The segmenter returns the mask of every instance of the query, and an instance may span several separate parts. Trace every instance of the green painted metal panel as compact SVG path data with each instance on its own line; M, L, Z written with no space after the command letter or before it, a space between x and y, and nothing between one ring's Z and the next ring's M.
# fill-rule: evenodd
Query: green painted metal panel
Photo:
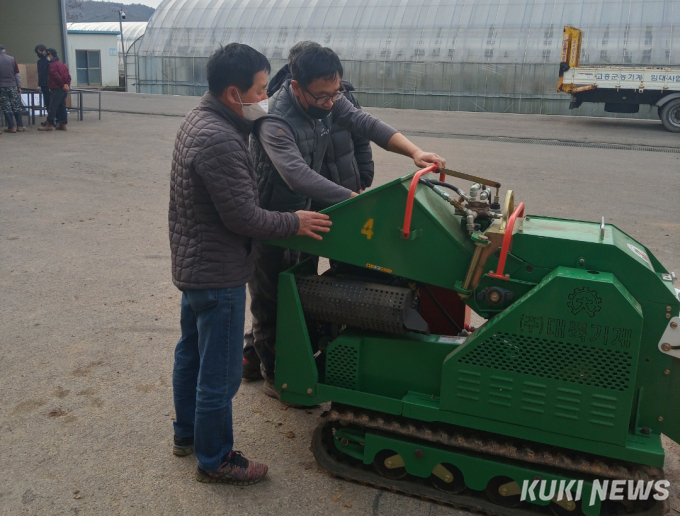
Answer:
M324 383L334 386L357 390L400 400L410 391L420 392L428 396L438 395L441 381L442 364L445 358L457 345L438 335L427 336L414 334L396 335L362 333L355 331L346 331L328 347L325 377Z
M300 264L289 272L282 273L279 278L279 297L278 312L277 327L276 380L276 387L282 390L282 400L292 402L313 405L318 403L314 398L315 390L318 380L318 374L303 312L300 308L300 301L295 281L294 272L309 268L309 262ZM288 397L291 395L304 396L304 399ZM284 383L286 388L282 389Z
M311 254L363 267L378 268L409 279L453 289L457 280L465 276L474 250L474 245L461 227L461 217L455 215L452 207L428 188L419 188L416 193L411 228L415 238L405 241L401 234L411 174L331 207L322 212L329 215L333 224L330 232L319 241L304 237L294 236L285 239L268 241L273 245L299 250Z
M397 400L383 396L331 386L324 384L317 385L317 394L319 399L332 401L349 405L368 408L374 410L378 410L389 414L398 415L402 415L402 404L401 400Z
M666 416L671 411L664 407L671 391L671 378L663 372L673 366L672 359L658 351L659 340L667 324L668 306L671 313L680 313L680 304L672 281L666 270L647 248L613 225L605 225L605 239L600 239L600 224L593 222L586 222L531 216L523 224L522 231L514 236L512 252L517 259L530 263L537 271L550 270L565 265L586 271L590 270L613 273L630 294L640 303L644 319L636 384L636 390L645 387L645 401L636 406L637 433L643 425L655 433L666 431L680 436L680 424L672 426ZM487 262L487 269L494 269L496 259ZM513 271L511 277L523 278Z
M475 415L526 427L525 438L534 440L533 430L538 429L556 433L553 444L559 445L559 435L576 436L625 447L633 399L642 324L642 313L638 304L613 275L560 267L548 276L533 290L510 308L490 321L468 341L449 356L444 364L440 409ZM486 429L495 431L491 422Z
M647 248L614 226L609 224L605 226L605 238L600 240L600 223L587 222L532 216L522 224L522 231L517 233L513 239L512 254L534 266L550 270L562 266L613 273L626 288L638 301L665 302L680 307L680 302L669 288L670 281L665 283L658 280L657 273L666 271Z

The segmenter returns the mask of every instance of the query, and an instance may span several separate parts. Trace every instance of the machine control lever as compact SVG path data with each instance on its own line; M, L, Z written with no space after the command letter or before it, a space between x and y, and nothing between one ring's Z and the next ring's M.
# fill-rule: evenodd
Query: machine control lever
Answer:
M419 181L422 176L428 173L439 171L439 167L435 164L429 166L416 172L413 177L410 186L408 194L404 222L402 231L404 240L408 240L410 236L410 230L415 192ZM445 181L446 177L445 173L440 173L440 181Z
M495 272L490 272L487 276L503 280L507 280L510 278L504 274L504 270L508 254L512 245L513 233L515 223L517 218L524 216L524 203L520 202L508 219L502 244L501 252L498 264L498 270Z

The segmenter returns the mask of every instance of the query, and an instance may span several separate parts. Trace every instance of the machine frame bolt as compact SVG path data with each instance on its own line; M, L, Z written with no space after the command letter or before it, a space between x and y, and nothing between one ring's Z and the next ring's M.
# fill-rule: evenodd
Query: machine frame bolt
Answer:
M672 308L671 306L667 306L666 309L669 313L672 309Z
M676 322L672 322L671 321L670 326L672 329L677 329L678 325Z
M342 438L340 441L343 446L347 446L349 444L349 440L346 438Z
M586 259L583 258L579 259L579 263L580 265L584 265L585 264L585 260Z
M531 220L529 216L527 216L526 218L525 216L525 221L530 221Z
M670 373L670 369L669 371L668 369L664 371L664 374L669 375L670 375L671 371Z
M664 418L663 417L659 417L658 421L661 422L663 422Z
M650 435L651 433L651 431L649 427L648 427L645 426L640 429L640 433L643 435Z
M666 352L670 351L671 349L671 345L668 343L664 343L661 345L661 349Z
M313 391L312 388L308 388L307 390L307 394L312 394Z
M287 383L283 383L282 385L282 389L287 389L288 386Z
M416 449L414 453L415 457L419 459L420 458L422 458L424 454L422 449Z
M671 318L671 314L670 313L666 313L666 318L670 319Z

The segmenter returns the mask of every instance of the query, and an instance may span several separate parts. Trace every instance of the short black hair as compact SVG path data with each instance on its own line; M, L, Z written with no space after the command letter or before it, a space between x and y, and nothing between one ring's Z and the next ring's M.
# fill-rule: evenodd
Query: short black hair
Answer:
M265 71L269 73L271 69L270 63L264 55L247 45L236 43L231 43L218 49L210 56L207 66L207 74L209 91L220 97L226 88L233 85L243 92L248 90L254 85L254 77L258 72Z
M34 48L35 53L42 52L47 50L47 47L43 44L38 44L37 46L36 44L35 50Z
M47 50L47 54L52 56L53 57L58 57L58 54L56 49L52 48L48 48Z
M290 49L288 55L288 65L291 66L292 64L299 56L303 51L309 48L321 48L320 44L313 41L306 40L308 41L301 41L294 44Z
M305 87L315 80L321 78L331 80L337 76L342 77L343 73L343 68L337 55L331 48L309 46L303 50L291 64L291 72L294 79L303 87Z

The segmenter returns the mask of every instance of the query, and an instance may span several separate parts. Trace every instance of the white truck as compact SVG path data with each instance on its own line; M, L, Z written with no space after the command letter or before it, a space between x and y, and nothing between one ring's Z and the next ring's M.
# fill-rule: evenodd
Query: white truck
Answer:
M572 94L570 109L578 108L583 102L592 102L605 103L604 111L619 113L638 113L640 104L656 105L659 118L666 129L672 132L680 133L680 67L676 68L608 66L579 67L583 32L575 27L565 26L564 31L558 91Z

